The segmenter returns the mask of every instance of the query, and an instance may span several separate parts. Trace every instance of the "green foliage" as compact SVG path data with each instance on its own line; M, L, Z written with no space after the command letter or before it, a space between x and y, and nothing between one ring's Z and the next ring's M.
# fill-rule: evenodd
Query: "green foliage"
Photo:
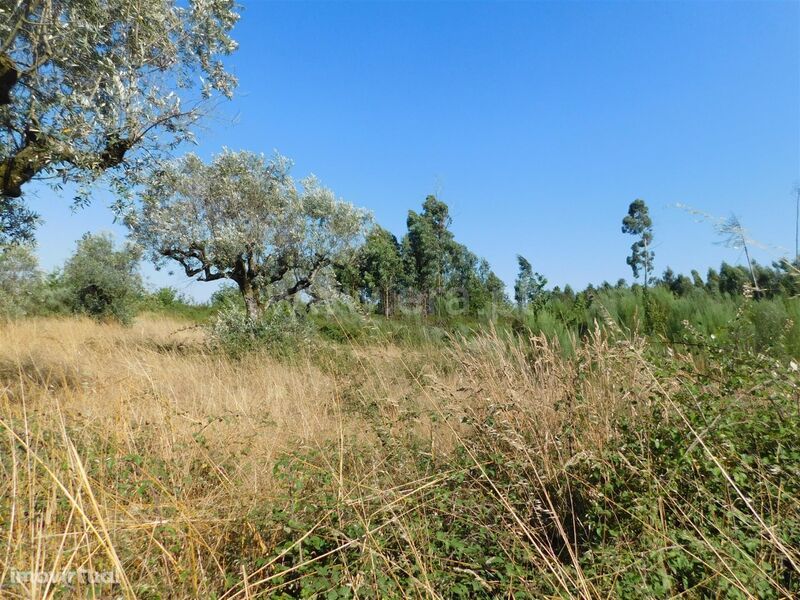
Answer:
M486 598L506 594L521 598L537 597L525 588L525 579L541 578L528 562L529 553L508 528L501 512L496 511L496 498L480 481L480 474L464 452L448 457L452 462L440 464L414 452L412 447L398 449L393 461L402 468L388 466L382 477L370 480L371 489L387 489L398 484L413 490L413 480L403 483L397 479L415 473L421 476L436 477L436 486L423 488L400 506L420 507L401 515L382 509L389 497L378 494L360 497L355 502L342 502L332 473L325 468L325 452L293 453L277 463L274 474L287 495L250 515L280 537L272 561L272 585L280 590L277 598L315 597L328 598L403 598L436 590L448 598ZM358 448L343 458L349 470L358 467ZM354 571L360 574L357 588L350 585ZM415 557L412 548L418 548L423 551ZM363 515L374 515L367 522Z
M587 511L580 519L585 573L618 597L668 598L691 592L692 597L744 597L779 598L800 592L800 576L781 547L796 551L800 546L800 412L791 396L799 381L793 369L750 351L735 351L706 336L690 335L696 358L656 355L649 365L658 381L669 381L679 373L683 384L676 389L655 388L656 399L647 402L649 417L624 420L620 425L621 435L615 446L599 459L578 464L572 471L573 492Z
M514 288L515 292L515 300L519 308L522 310L528 309L535 313L539 311L546 304L548 297L544 289L547 284L547 279L543 277L540 273L534 272L531 263L524 257L518 254L517 258L519 269Z
M201 281L228 280L237 284L250 319L255 319L272 303L284 300L294 300L305 294L317 298L329 298L336 290L334 265L349 263L370 219L369 213L338 198L312 175L296 183L290 176L291 161L279 155L270 160L253 152L224 150L207 163L192 153L149 174L141 196L140 207L127 215L126 222L135 238L158 266L172 260L181 266L186 276Z
M445 288L445 277L448 264L448 253L453 241L453 235L448 228L451 223L448 207L434 196L428 196L423 205L423 211L419 214L413 211L409 211L407 222L408 233L403 240L403 249L410 281L419 292L426 311L430 312L430 300Z
M732 351L721 341L688 329L684 337L693 353L664 352L656 346L627 356L652 383L614 423L614 441L596 454L579 453L556 469L541 469L542 455L529 453L536 446L537 432L524 421L509 431L495 419L494 409L466 420L471 431L454 450L433 456L418 438L382 438L392 459L371 470L372 449L355 445L345 449L336 444L287 456L276 464L275 476L283 493L248 516L276 542L269 556L252 555L249 570L267 564L272 597L397 598L434 593L447 598L538 597L578 597L587 580L597 596L619 598L794 597L800 593L800 575L792 565L800 545L800 408L794 397L800 381L796 368L746 349ZM568 418L561 429L547 431L559 441L558 455L566 451L572 423ZM596 366L579 363L578 376L587 376Z
M0 35L4 41L0 55L0 103L2 110L0 132L0 240L30 240L37 218L20 199L30 180L45 179L58 190L67 182L77 183L80 201L88 201L88 186L105 172L106 180L121 199L128 198L145 172L160 165L163 157L184 142L193 140L192 126L206 111L198 100L231 96L237 79L225 71L222 59L237 48L229 33L239 17L233 2L214 0L192 4L190 11L181 1L145 2L132 11L128 0L72 0L68 2L4 2L0 7Z
M331 303L324 306L313 308L309 316L310 323L323 338L342 344L350 344L367 336L367 322L361 314L344 304Z
M489 315L492 319L499 306L506 305L505 285L492 271L487 261L480 259L465 246L455 241L453 234L449 229L451 222L447 205L434 196L428 196L423 204L423 212L408 211L407 232L399 244L391 233L379 227L373 229L360 251L361 299L374 304L386 316L398 313L403 308L411 308L425 315L449 316L468 315Z
M130 245L116 251L112 238L103 234L86 234L79 240L76 251L65 265L62 282L66 291L69 305L74 312L86 314L100 320L112 319L127 324L131 321L135 312L136 302L142 292L142 284L138 269L139 255Z
M0 316L11 317L17 317L29 314L34 310L37 292L43 283L43 277L38 267L38 262L32 248L22 245L14 245L0 248Z
M359 266L362 276L364 289L369 299L378 301L380 311L386 316L390 315L404 275L403 270L404 266L400 251L400 247L395 236L380 226L376 226L368 235L364 244L359 253Z
M631 267L634 278L638 279L640 271L644 271L644 286L648 286L653 266L654 254L651 249L653 237L652 223L647 206L643 200L637 198L629 205L628 214L623 218L622 232L639 237L631 246L631 254L627 259L627 264Z
M705 287L692 287L678 296L665 285L661 284L650 288L611 288L574 294L551 292L548 304L538 311L526 310L515 321L516 327L558 338L564 343L568 337L577 342L597 324L603 328L618 327L626 331L655 336L653 341L668 344L679 342L689 327L705 335L713 335L726 343L763 352L800 359L800 327L797 323L800 316L800 299L777 297L750 300L740 295L708 292Z
M296 311L294 306L286 301L269 306L258 319L251 319L239 304L223 306L217 313L208 327L212 347L222 351L232 358L239 359L253 352L264 351L275 357L283 359L291 359L310 346L311 330L305 319Z
M210 306L197 304L191 301L172 287L162 287L150 293L145 294L138 305L140 310L156 312L197 322L206 321L212 314L214 309Z

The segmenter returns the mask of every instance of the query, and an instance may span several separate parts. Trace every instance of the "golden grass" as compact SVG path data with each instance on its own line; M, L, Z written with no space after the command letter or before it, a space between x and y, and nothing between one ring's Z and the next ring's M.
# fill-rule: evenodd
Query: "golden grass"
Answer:
M270 494L272 466L278 453L338 436L343 424L337 413L337 391L332 379L310 364L292 368L261 355L237 364L205 351L201 332L179 321L151 317L138 320L131 329L80 319L42 319L14 322L0 327L0 413L2 417L4 496L11 521L2 523L2 581L7 582L10 570L57 571L66 563L84 568L99 557L115 564L114 543L125 543L125 532L152 532L156 527L178 521L202 539L209 524L219 520L220 508L230 506L233 515L246 512L249 501ZM119 475L109 463L127 462L132 480L146 483L155 464L169 470L162 479L174 484L168 490L162 481L152 481L153 492L142 493L138 502L119 494ZM53 589L30 587L24 597L46 597ZM348 437L358 437L365 429L348 422Z
M0 361L6 392L3 398L4 415L19 414L24 404L29 414L54 417L59 407L69 423L115 435L136 453L136 438L145 437L149 442L147 450L170 460L187 441L202 435L207 452L235 453L247 450L252 464L269 463L276 451L288 444L317 439L335 430L333 412L335 390L331 379L312 367L292 368L261 356L237 365L205 351L201 332L175 320L151 319L137 321L131 330L81 319L47 319L9 324L0 329ZM248 480L257 492L261 478L258 473L248 473Z
M510 540L520 540L533 564L564 594L588 599L607 595L581 569L566 523L555 523L548 515L567 513L556 488L570 464L613 447L618 419L649 412L654 397L669 398L671 381L658 381L644 366L641 340L611 343L597 331L580 345L573 360L563 360L561 350L543 338L508 339L493 333L453 342L448 348L401 349L388 343L323 345L289 365L258 353L236 362L208 350L201 330L176 320L149 315L128 328L78 318L25 320L0 325L0 596L4 598L109 597L145 598L266 597L282 588L275 566L338 509L354 513L366 532L358 538L341 537L340 546L315 558L300 558L289 571L295 573L335 553L356 547L366 563L383 566L389 575L414 572L415 597L447 597L428 578L442 563L424 549L438 532L421 530L419 515L431 510L438 489L460 471L469 472L476 489L485 489ZM288 451L322 449L320 460L309 468L322 469L340 506L312 512L313 522L289 547L277 548L285 533L260 517L280 499L293 498L292 481L277 480L272 469ZM77 581L68 589L48 582L12 583L16 571L40 574L65 570L115 571L117 584L94 587ZM497 486L478 455L508 456L505 489ZM343 565L352 590L370 579L363 568ZM397 557L375 540L382 535L407 550ZM435 472L420 470L414 461L421 455L439 467ZM455 449L465 452L472 463L447 462ZM748 596L747 587L732 574L721 573ZM447 567L470 574L469 568L456 564Z

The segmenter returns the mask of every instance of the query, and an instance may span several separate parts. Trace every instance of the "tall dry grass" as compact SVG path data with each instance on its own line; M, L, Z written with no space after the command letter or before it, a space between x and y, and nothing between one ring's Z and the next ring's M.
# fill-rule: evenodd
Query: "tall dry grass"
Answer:
M168 587L173 578L192 576L181 584L201 598L206 593L204 581L225 577L221 571L215 572L214 549L227 519L246 514L252 501L271 494L272 466L278 454L287 449L319 444L345 427L350 438L362 435L363 428L337 418L336 387L332 379L310 364L291 367L262 356L236 364L206 351L200 331L168 319L139 319L131 329L80 319L42 319L14 322L0 327L0 397L3 485L0 583L8 583L10 569L40 572L106 566L127 575L120 585L129 597L134 595L134 582L154 580ZM47 587L5 586L4 594L44 598L55 591ZM183 546L184 565L177 561L164 538Z
M0 325L0 465L3 489L0 502L0 582L3 597L240 598L311 595L319 597L471 597L612 597L624 569L643 569L636 564L587 563L580 502L604 503L578 466L606 462L621 441L620 423L646 422L659 409L681 417L681 408L670 400L683 384L679 374L654 373L644 357L644 340L610 340L597 330L566 359L557 344L542 337L508 337L489 332L442 347L399 348L387 342L325 344L287 364L258 353L236 362L208 350L201 331L178 321L150 316L128 329L79 319L36 319ZM639 479L662 493L663 511L682 511L699 524L710 519L665 487L649 456L619 453ZM115 585L11 584L12 570L39 573L79 569L117 572ZM735 539L728 551L708 539L708 577L722 580L742 597L756 597L750 582L741 579ZM770 512L762 507L736 516L754 527L772 554L790 565L798 558L765 521ZM654 553L681 547L665 519L645 522L643 532L658 543ZM729 469L704 442L709 431L689 428L684 450L706 452L727 478ZM768 572L764 578L779 595L789 587ZM736 485L720 505L736 506ZM632 507L616 506L623 517Z

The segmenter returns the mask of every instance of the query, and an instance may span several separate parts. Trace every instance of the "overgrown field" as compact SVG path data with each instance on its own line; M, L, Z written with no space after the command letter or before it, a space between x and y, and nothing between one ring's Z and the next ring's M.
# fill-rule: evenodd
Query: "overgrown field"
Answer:
M186 321L144 314L129 328L76 317L24 319L0 325L0 589L2 597L269 598L513 597L518 598L788 598L800 595L800 373L795 362L687 328L679 343L652 342L626 333L610 322L564 352L558 338L484 328L465 337L422 328L411 332L378 319L362 325L358 336L335 323L318 327L312 342L285 353L263 350L233 356L207 344L205 331ZM117 583L17 583L14 573L76 570L115 571Z

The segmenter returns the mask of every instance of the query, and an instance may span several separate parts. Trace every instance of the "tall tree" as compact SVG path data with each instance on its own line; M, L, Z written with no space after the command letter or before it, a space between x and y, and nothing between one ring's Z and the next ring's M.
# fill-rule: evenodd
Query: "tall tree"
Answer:
M515 292L515 300L519 308L523 310L530 307L538 311L545 299L545 288L548 280L539 273L534 271L530 262L523 255L518 255L517 258L519 269L514 288Z
M409 211L407 222L408 231L402 245L408 270L413 281L413 285L421 295L423 304L428 312L432 310L434 298L445 290L446 276L451 260L453 235L448 228L451 223L448 206L430 194L424 202L422 212Z
M236 80L225 71L221 58L237 48L229 33L238 19L234 0L210 0L182 2L175 0L37 0L0 2L0 228L0 238L31 238L35 217L18 198L29 181L42 178L57 185L68 182L87 184L106 172L110 183L121 197L128 193L148 166L183 142L192 139L191 127L215 95L231 96Z
M395 236L385 229L376 225L368 234L364 246L360 249L359 264L366 292L370 298L376 298L379 302L381 311L386 317L390 316L396 293L403 275L403 261L400 254L400 246Z
M289 176L290 161L277 155L271 162L254 153L225 151L206 164L193 153L153 174L145 187L140 208L129 215L127 221L135 239L147 249L157 265L171 259L181 265L187 276L203 281L230 279L238 285L250 318L257 318L269 303L294 298L302 292L314 298L324 298L334 292L333 264L354 259L355 249L370 218L367 212L339 199L312 176L302 180L300 190Z
M639 237L631 246L631 254L627 259L627 264L631 267L634 278L638 279L640 272L643 271L644 277L644 288L648 287L653 266L654 254L651 249L653 237L652 223L647 206L643 200L637 198L629 206L628 213L624 218L622 224L622 232Z

